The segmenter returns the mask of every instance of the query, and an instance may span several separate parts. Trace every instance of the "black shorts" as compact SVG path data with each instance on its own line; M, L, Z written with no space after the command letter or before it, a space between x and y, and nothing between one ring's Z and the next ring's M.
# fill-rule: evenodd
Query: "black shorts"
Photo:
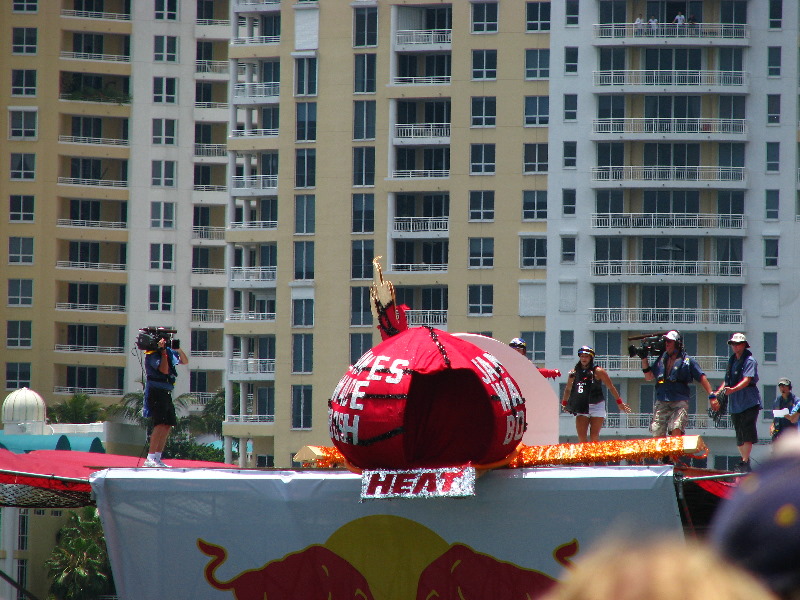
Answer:
M154 425L162 425L177 426L177 418L170 390L150 387L148 390L148 403L152 420Z
M735 430L737 446L741 446L746 443L758 443L758 437L756 423L761 407L757 405L744 410L739 413L731 413L731 420Z

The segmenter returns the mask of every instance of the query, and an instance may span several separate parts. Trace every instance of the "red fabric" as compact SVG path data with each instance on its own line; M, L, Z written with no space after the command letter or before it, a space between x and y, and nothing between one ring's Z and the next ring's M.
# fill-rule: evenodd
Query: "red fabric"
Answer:
M379 311L377 328L383 341L408 329L406 310L408 310L408 305L402 305L396 306L394 302L391 302L383 311Z
M707 480L703 481L699 481L693 482L706 491L724 499L729 498L737 487L735 483L715 480Z

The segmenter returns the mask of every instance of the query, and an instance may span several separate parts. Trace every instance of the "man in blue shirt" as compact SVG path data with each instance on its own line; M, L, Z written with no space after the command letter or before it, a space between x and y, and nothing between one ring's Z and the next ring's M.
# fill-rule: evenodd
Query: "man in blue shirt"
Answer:
M749 349L749 345L743 333L734 333L728 343L734 352L729 360L724 382L717 391L724 391L728 399L728 409L736 435L736 441L742 460L736 467L737 471L744 473L750 472L750 456L753 444L758 442L757 419L761 409L761 399L757 384L759 379L758 374L757 362Z
M771 431L773 442L786 431L798 429L797 421L800 416L800 401L792 391L792 383L788 378L784 377L778 380L778 386L780 393L773 403L773 411L781 411L780 415L774 415ZM783 414L783 411L788 411L788 413Z

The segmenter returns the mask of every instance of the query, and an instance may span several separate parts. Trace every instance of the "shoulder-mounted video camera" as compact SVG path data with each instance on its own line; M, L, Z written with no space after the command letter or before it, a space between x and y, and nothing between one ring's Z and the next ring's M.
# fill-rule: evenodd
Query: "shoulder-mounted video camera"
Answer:
M629 357L639 356L641 358L646 358L649 356L658 356L666 350L666 338L664 333L645 334L644 336L628 337L629 341L636 340L640 340L639 346L631 345L628 348Z
M157 351L159 347L158 344L160 339L165 339L167 347L174 349L180 348L180 343L178 339L174 337L178 330L162 327L146 327L140 329L136 341L136 345L139 350L146 351Z

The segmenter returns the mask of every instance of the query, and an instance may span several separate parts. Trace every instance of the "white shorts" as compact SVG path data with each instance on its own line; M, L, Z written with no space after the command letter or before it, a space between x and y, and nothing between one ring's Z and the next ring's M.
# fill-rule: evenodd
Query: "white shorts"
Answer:
M592 404L589 404L589 417L599 417L604 418L607 416L605 402L601 402L596 403Z

